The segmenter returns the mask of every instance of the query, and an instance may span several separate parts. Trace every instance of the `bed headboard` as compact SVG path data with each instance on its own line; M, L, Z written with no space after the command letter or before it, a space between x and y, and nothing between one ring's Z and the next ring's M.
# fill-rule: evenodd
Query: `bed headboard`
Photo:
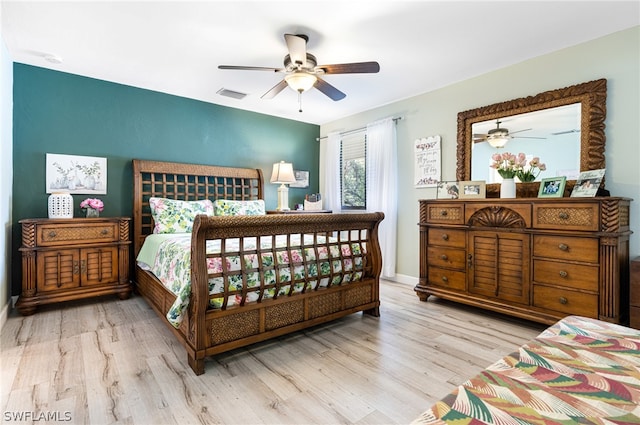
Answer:
M149 197L159 197L180 200L222 199L235 200L252 200L263 199L263 175L260 169L241 168L154 161L133 159L133 180L134 184L133 199L134 251L136 256L146 236L151 233L154 225L149 206Z

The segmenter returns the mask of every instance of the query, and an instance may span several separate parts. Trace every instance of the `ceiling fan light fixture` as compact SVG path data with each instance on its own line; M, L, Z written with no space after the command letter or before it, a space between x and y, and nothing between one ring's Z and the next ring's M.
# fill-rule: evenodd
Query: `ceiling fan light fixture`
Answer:
M491 146L495 148L502 148L505 146L509 139L509 137L501 136L495 136L493 137L488 137L487 139L487 143Z
M317 81L317 77L315 75L302 71L297 71L293 73L286 76L285 79L289 87L299 93L305 92L313 87Z

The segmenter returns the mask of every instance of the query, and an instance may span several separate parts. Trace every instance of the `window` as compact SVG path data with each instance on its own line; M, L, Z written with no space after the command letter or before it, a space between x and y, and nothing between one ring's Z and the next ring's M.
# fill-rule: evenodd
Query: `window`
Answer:
M341 199L342 209L360 209L364 210L366 207L366 167L365 163L366 153L366 133L360 131L360 133L343 136L341 144L340 167L341 193Z

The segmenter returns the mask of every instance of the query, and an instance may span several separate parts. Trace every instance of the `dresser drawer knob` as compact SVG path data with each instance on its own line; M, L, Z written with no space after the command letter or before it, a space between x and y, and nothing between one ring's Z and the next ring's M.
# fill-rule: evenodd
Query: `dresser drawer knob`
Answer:
M447 214L448 214L446 210L442 210L440 213L441 216L447 216Z
M564 297L560 297L559 300L560 304L564 304L563 305L568 303L568 302L567 298Z
M440 256L441 260L445 261L449 259L448 258L447 255L444 254Z
M101 232L102 235L106 235L108 234L108 230L107 229L103 229Z
M567 272L563 270L564 271L560 271L559 273L560 277L565 278L569 275L568 274Z
M56 237L57 235L58 234L54 231L50 231L48 234L49 237L52 238Z
M448 283L448 277L446 276L442 276L441 280L446 283L447 281Z
M449 239L449 238L448 234L442 234L442 238L444 241L448 241Z
M562 243L558 245L558 248L563 251L568 251L569 249L568 245Z
M559 218L563 220L567 220L569 217L569 216L566 212L562 212L559 214Z

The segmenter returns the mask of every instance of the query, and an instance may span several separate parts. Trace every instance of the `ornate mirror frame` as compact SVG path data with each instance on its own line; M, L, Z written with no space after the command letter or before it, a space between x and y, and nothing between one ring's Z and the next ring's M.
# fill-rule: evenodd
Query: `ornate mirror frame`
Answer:
M471 151L473 143L472 124L479 122L576 103L581 103L580 171L584 171L605 168L605 131L607 79L600 79L584 83L545 92L535 95L494 104L458 113L457 148L457 163L456 176L459 181L471 180ZM517 197L537 197L539 182L517 184ZM499 197L500 184L486 184L486 191L487 197ZM576 180L571 180L566 183L565 192L570 194Z

